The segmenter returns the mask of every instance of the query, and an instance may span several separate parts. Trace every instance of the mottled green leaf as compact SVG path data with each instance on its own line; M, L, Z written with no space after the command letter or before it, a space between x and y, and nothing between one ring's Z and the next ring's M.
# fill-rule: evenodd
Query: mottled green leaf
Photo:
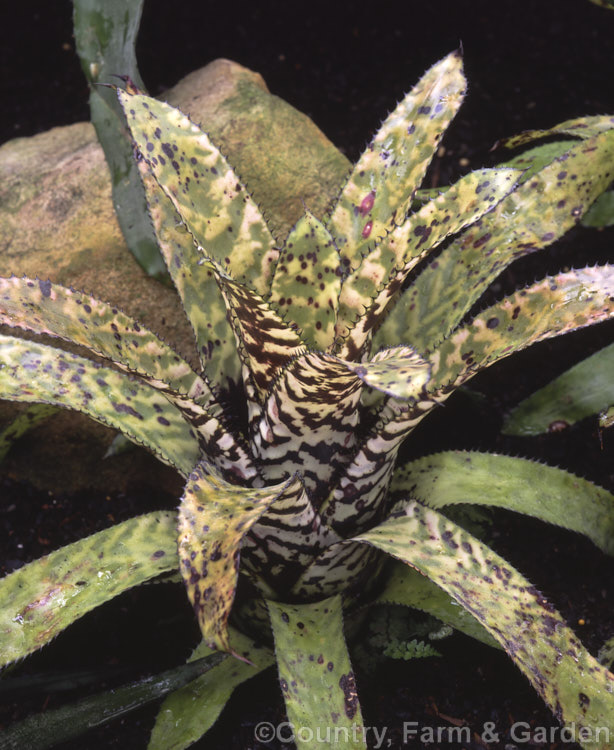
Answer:
M183 750L199 739L215 722L236 687L275 663L275 657L271 650L260 645L253 640L230 627L230 640L232 650L241 655L242 660L229 657L224 660L184 687L171 693L161 705L147 750ZM215 653L202 642L191 655L188 663L207 657Z
M144 582L163 572L174 570L178 567L175 526L176 513L155 512L129 520L75 542L24 566L0 580L0 664L4 665L23 657L45 645L67 626L86 613L128 589Z
M511 295L481 312L469 324L458 329L440 345L433 355L433 389L453 382L458 385L467 380L479 370L534 343L611 318L614 312L614 266L601 266L563 273L550 277Z
M113 204L128 247L142 267L152 276L163 277L165 270L146 211L145 197L134 158L131 140L127 137L124 117L113 90L104 86L94 85L100 82L107 84L117 75L128 76L133 85L144 88L137 66L135 48L144 0L78 0L73 0L75 43L83 71L90 86L90 115L111 173Z
M534 435L563 428L589 416L599 413L614 403L614 345L609 345L572 367L543 388L532 394L511 411L504 423L502 430L503 434L518 435Z
M599 6L609 9L614 9L614 0L590 0L590 1Z
M431 371L430 364L421 357L415 350L408 346L402 346L390 349L386 349L378 353L368 362L348 365L352 371L368 385L384 393L397 398L409 399L416 398L421 392L429 380Z
M528 130L514 136L503 139L498 143L508 148L512 149L541 138L557 135L570 135L585 139L614 128L614 115L596 115L576 118L562 122L550 128L537 130Z
M185 664L142 680L91 696L58 709L49 710L33 715L0 734L0 749L5 750L45 750L80 735L92 728L103 725L166 695L170 692L179 689L199 676L216 667L225 656L217 653L190 664Z
M230 651L227 628L229 615L234 599L238 577L240 550L244 537L272 503L297 483L296 479L277 486L258 489L234 486L213 475L202 463L194 469L186 486L179 510L178 538L180 569L206 643L213 648Z
M238 343L239 355L248 372L255 387L258 400L262 401L280 372L292 359L305 351L306 347L297 332L258 294L248 287L234 281L212 265L225 301Z
M57 412L57 408L47 404L35 404L25 408L5 427L0 432L0 462L4 459L14 443L17 440L25 434L33 427L46 419L53 414Z
M612 165L614 161L614 133L608 132L578 143L521 185L439 254L436 261L422 272L402 295L374 337L373 347L398 345L399 341L406 341L423 354L430 350L459 324L473 304L502 271L513 261L550 244L579 222L592 203L608 186L612 179Z
M575 722L576 729L605 727L614 732L614 675L604 668L587 652L556 610L534 586L488 547L434 510L424 508L412 500L407 506L375 529L360 535L356 540L367 542L410 565L431 579L470 612L499 642L559 719L568 724ZM606 750L608 743L594 745Z
M373 603L388 603L411 607L426 612L467 635L480 641L490 646L500 648L499 644L487 630L465 609L459 605L457 601L427 577L405 564L396 560L392 562L386 575L384 587Z
M367 246L385 235L394 224L402 221L433 157L443 134L461 104L465 90L461 56L457 51L448 55L426 72L419 82L386 119L368 147L355 166L332 212L328 226L340 250L345 265L351 270L357 267Z
M202 131L178 110L149 97L118 91L119 100L125 113L131 134L140 153L160 186L173 203L183 222L207 255L219 262L232 277L239 282L248 284L261 295L267 292L271 279L271 264L277 256L273 238L258 208L237 176L219 150Z
M336 596L312 604L287 604L269 601L268 606L274 635L280 683L289 720L295 728L295 741L299 750L305 750L314 747L316 741L324 746L338 746L346 748L366 748L366 737L363 733L363 723L354 674L348 654L343 631L342 597Z
M434 508L439 508L460 503L478 504L516 511L585 535L606 553L614 554L614 495L586 480L560 469L522 458L474 452L448 451L415 460L396 470L391 485L391 491L401 492Z
M148 385L74 354L47 346L7 336L0 336L0 397L12 401L43 403L70 408L84 413L98 421L119 430L133 441L146 447L162 460L178 469L186 477L199 459L199 442L196 434L177 407L170 403L164 395Z
M357 360L358 353L410 271L445 239L474 222L489 211L506 195L511 191L520 172L509 168L480 170L470 173L412 214L401 225L393 227L384 239L365 257L360 265L343 283L340 296L337 335L344 339L339 349L339 355L347 359Z
M312 213L306 212L287 237L275 269L269 301L276 307L286 320L295 323L300 330L302 340L309 346L324 350L331 346L334 340L336 316L341 285L341 270L339 253L326 227Z
M94 353L109 359L124 369L135 373L162 390L167 386L204 403L211 399L211 393L208 384L196 374L187 362L153 333L115 307L90 296L47 281L0 277L0 323L41 334L51 335L85 347Z
M581 222L582 226L599 229L612 226L614 225L614 190L609 190L598 197L597 199L583 218Z
M211 268L202 264L202 253L177 213L173 204L156 181L145 162L140 161L140 171L146 193L149 212L163 258L182 302L182 306L195 334L198 355L201 363L211 381L223 388L229 388L229 383L239 383L241 368L232 328L226 316L226 307Z
M278 481L299 469L314 502L319 503L327 490L329 478L350 458L355 444L355 434L359 419L358 406L362 384L358 377L343 364L330 355L312 352L297 357L288 365L272 388L253 431L252 441L253 451L261 466L264 475L271 481Z

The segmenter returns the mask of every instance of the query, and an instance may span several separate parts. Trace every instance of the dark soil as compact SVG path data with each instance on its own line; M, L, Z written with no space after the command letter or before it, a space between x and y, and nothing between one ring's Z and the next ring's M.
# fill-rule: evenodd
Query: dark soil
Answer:
M489 151L499 137L585 114L598 114L614 110L612 40L614 36L614 14L583 0L458 0L454 2L283 2L218 3L184 2L146 2L138 53L142 72L152 94L170 86L181 76L219 56L230 57L262 73L270 89L309 115L339 147L355 159L378 123L429 65L462 43L470 88L466 103L447 134L437 179L442 183L502 157ZM556 737L545 743L520 742L508 733L513 722L526 722L538 728L557 724L508 658L457 634L440 645L445 658L383 664L374 677L359 675L367 726L387 728L385 747L426 747L415 737L403 745L403 722L415 722L419 738L421 728L467 726L472 730L469 741L455 742L451 733L428 747L504 750L526 747L573 748ZM472 389L487 396L483 402L459 393L422 429L408 449L421 453L432 449L471 448L528 456L570 469L614 491L614 438L589 420L561 433L525 440L500 437L500 425L506 410L574 362L611 341L614 328L611 323L548 343L500 364L473 381ZM15 675L83 669L96 675L91 685L60 694L30 686L18 695L2 696L0 726L23 716L180 663L198 638L191 612L179 587L161 585L132 590L74 625L44 651L29 658ZM4 8L0 54L3 102L0 141L87 118L87 90L75 55L67 0L41 4L27 0ZM539 523L502 514L496 516L492 544L535 583L560 610L593 653L614 633L610 604L614 593L614 563L581 538ZM175 506L178 498L137 487L125 495L87 493L52 496L4 477L0 483L3 568L8 571L65 543L143 511ZM213 750L288 747L288 743L258 743L253 734L258 721L283 722L283 705L273 672L243 685L201 747ZM500 291L562 267L612 260L612 231L597 232L579 228L540 256L514 266L499 282ZM144 747L157 707L153 705L62 746L64 750ZM479 738L486 727L499 735L498 741Z

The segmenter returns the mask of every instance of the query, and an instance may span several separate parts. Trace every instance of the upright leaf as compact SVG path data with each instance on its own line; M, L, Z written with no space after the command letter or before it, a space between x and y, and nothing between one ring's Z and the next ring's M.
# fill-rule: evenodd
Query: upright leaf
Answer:
M513 192L441 252L434 263L423 270L398 300L374 338L374 347L396 345L400 340L409 342L423 354L432 349L460 323L474 303L502 271L515 260L550 244L579 222L594 201L608 186L612 179L612 165L614 161L614 131L609 131L572 146L526 180L520 182Z
M340 255L326 227L314 216L307 211L287 237L274 273L269 301L277 308L284 317L297 325L306 344L320 350L328 349L333 344L341 280Z
M45 645L66 627L86 613L128 589L144 582L159 574L178 569L175 528L176 514L167 512L155 512L126 521L61 548L42 558L28 564L0 580L0 597L4 605L0 610L0 667L21 658Z
M328 226L338 246L345 265L351 270L357 267L367 246L387 233L397 223L402 221L433 157L443 134L461 104L465 90L461 56L457 51L448 55L426 72L419 82L405 97L387 118L354 168L332 212Z
M125 120L112 89L94 84L101 82L108 85L112 76L127 75L134 86L144 88L137 66L135 51L135 45L141 18L143 0L73 0L76 49L86 78L91 87L90 98L90 114L111 174L113 204L128 247L142 267L152 276L163 277L165 270L145 209L145 196L133 155L132 144L126 134Z
M119 101L125 113L132 137L140 153L159 185L174 205L181 219L208 256L214 259L238 282L248 284L260 294L266 293L270 284L271 264L277 254L274 250L274 240L258 208L220 151L200 129L178 110L149 97L118 91ZM202 291L203 306L207 304L206 290Z
M351 665L344 638L341 597L337 596L311 604L287 604L269 601L268 605L275 641L280 683L289 720L296 730L295 741L299 750L305 750L314 747L315 742L348 748L366 748L366 740L354 673Z

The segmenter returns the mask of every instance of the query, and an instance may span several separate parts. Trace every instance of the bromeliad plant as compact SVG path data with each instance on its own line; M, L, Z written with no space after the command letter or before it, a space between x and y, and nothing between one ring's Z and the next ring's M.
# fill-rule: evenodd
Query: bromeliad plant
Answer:
M192 660L220 651L230 655L164 701L149 748L187 747L207 731L236 686L276 661L288 715L294 725L332 732L347 747L364 747L361 710L347 644L370 603L394 602L421 609L475 637L504 648L561 721L586 729L614 726L614 676L589 655L550 603L511 565L440 512L443 506L461 502L503 506L585 533L607 553L613 550L614 497L562 471L519 459L476 453L442 453L411 461L397 461L401 444L428 414L480 370L528 345L614 316L614 268L607 266L560 273L527 287L468 318L468 311L505 265L549 243L575 224L612 179L614 135L604 120L587 139L570 143L556 155L521 166L476 170L432 198L416 201L417 191L442 136L461 103L465 86L460 57L455 52L431 68L388 118L356 165L324 220L306 211L280 248L246 188L208 136L179 111L133 90L117 92L132 136L158 242L196 337L201 373L151 332L110 304L45 281L9 278L0 282L0 321L27 331L58 337L89 350L110 364L13 336L1 337L0 394L2 398L78 409L150 449L186 477L178 513L154 512L120 524L23 567L0 582L2 662L18 660L43 645L81 615L131 586L179 570L204 637ZM238 384L243 388L244 408L236 409Z

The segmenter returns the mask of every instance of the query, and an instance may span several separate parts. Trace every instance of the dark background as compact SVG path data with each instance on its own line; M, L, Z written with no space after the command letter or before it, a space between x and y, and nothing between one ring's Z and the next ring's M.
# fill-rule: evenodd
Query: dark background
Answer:
M156 95L189 72L219 57L231 58L262 74L270 90L306 113L350 158L355 159L380 121L429 66L462 43L469 86L467 99L445 138L447 171L450 176L503 158L489 150L497 139L526 128L545 127L574 116L614 112L614 14L585 0L499 0L327 2L190 2L186 0L147 0L138 45L139 67L150 92ZM466 447L532 456L572 469L614 490L614 438L599 434L592 420L563 433L530 440L500 438L501 416L510 406L578 359L612 340L612 324L541 345L492 369L472 382L488 398L481 407L466 396L454 397L419 436L419 450ZM494 719L500 727L512 720L547 722L550 715L514 668L501 656L457 636L447 647L446 660L411 662L362 687L368 720L396 728L410 719L432 726L439 711L477 726ZM69 0L27 1L0 7L0 90L2 94L0 142L88 118L88 92L74 49ZM178 663L185 657L185 642L196 637L183 592L162 593L158 587L142 587L83 619L46 650L25 662L25 672L81 666L84 652L92 669L128 664L119 682ZM547 592L571 623L587 622L578 632L593 651L611 634L612 563L582 540L535 523L511 519L498 533L497 549ZM259 720L281 721L283 708L274 678L247 685L203 747L245 750L253 746L253 725ZM613 260L612 233L576 229L563 242L513 268L505 283L515 285L560 267ZM143 747L156 710L151 707L69 746L74 748ZM61 704L64 698L31 692L1 714L0 721L11 721L26 712ZM39 509L41 519L49 518L43 499L20 488L25 518ZM96 511L96 498L61 498L67 510L78 503L83 518ZM137 513L147 510L147 498L117 498ZM150 653L156 653L161 663L152 665Z

